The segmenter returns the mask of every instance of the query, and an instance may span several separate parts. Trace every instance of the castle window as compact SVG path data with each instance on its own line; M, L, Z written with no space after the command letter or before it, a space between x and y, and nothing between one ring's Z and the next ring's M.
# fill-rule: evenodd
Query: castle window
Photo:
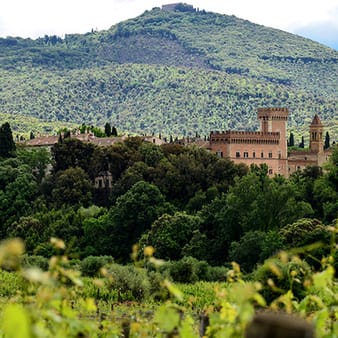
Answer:
M281 152L279 150L278 154L278 158L281 159Z
M223 158L223 152L219 151L217 151L216 154L218 157Z
M240 156L240 152L236 152L236 158L239 158Z
M264 158L264 154L265 153L261 152L261 158Z
M270 157L268 158L272 158L272 152L269 152L268 156Z
M273 174L273 170L271 169L269 169L268 174L271 175Z
M244 158L248 158L248 152L244 152L243 154Z
M256 156L255 152L253 152L253 158L257 157Z

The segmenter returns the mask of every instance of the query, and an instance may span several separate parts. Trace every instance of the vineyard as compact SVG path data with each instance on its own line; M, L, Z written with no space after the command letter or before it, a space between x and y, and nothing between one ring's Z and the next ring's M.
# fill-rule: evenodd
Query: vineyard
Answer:
M281 252L275 257L267 260L256 275L246 276L242 275L239 265L232 263L232 268L227 271L224 282L199 282L187 284L175 284L160 272L164 261L154 258L154 248L147 246L142 254L134 246L132 256L135 263L131 266L121 266L111 263L106 264L95 277L81 277L78 262L71 262L62 254L66 250L64 241L53 238L51 242L58 254L50 258L47 271L28 264L24 257L24 243L17 239L3 241L0 248L1 311L0 337L40 337L193 337L256 337L254 332L265 329L259 321L250 325L254 316L269 316L275 321L275 330L283 330L276 323L286 322L290 331L294 323L297 330L302 330L309 335L314 330L317 337L337 337L338 327L338 287L333 266L333 257L336 249L334 241L338 230L338 225L330 228L332 235L331 255L321 260L321 268L315 272L307 271L303 261L296 254L312 248L304 248L294 252ZM152 285L146 285L150 280Z

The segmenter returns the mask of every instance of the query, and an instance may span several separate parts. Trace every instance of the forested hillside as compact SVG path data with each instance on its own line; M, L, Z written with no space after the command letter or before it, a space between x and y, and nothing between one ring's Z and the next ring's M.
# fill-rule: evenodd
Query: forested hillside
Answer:
M165 11L155 8L134 19L123 22L106 31L93 32L82 35L67 35L63 38L48 36L35 40L15 38L0 39L0 73L1 79L0 102L0 112L18 116L32 116L47 121L62 121L102 125L108 121L124 131L183 135L208 134L212 129L253 129L257 127L256 108L267 106L287 106L291 111L289 127L294 130L307 128L315 112L328 127L332 140L337 139L337 119L338 103L336 90L338 86L338 52L307 39L274 29L263 27L235 17L200 11L187 11L183 6L175 11Z

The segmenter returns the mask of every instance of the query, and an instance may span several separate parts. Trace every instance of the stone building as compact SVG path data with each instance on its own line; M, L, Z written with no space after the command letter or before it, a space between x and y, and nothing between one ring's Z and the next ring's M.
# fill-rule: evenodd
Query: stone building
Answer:
M179 3L174 3L162 5L162 10L167 11L175 11L179 6L183 6L190 11L193 11L194 9L193 5L186 4L181 2L177 2Z
M260 108L258 111L258 117L260 121L260 131L237 131L211 132L210 137L210 143L209 147L211 151L216 153L219 157L227 157L236 163L243 163L249 166L253 164L259 165L265 163L268 167L268 174L271 175L279 174L287 177L295 171L303 169L307 166L311 166L316 165L321 166L328 158L331 152L323 149L323 126L318 116L315 116L310 127L310 146L308 150L301 151L292 151L288 154L287 141L287 132L288 108Z
M324 136L324 128L322 123L318 115L316 114L313 119L309 129L309 141L309 148L302 151L293 150L289 152L288 159L288 174L291 174L297 170L301 170L308 166L320 166L328 160L332 152L330 148L324 150L323 134Z

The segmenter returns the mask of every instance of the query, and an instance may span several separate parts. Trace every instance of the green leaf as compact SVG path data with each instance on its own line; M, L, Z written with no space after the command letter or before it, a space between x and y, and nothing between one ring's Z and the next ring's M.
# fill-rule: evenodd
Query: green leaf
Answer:
M157 322L162 331L163 331L167 333L171 332L174 328L178 326L179 322L179 316L178 312L174 309L167 306L161 306L157 312L156 312L154 320Z
M10 304L5 307L2 318L1 322L1 326L6 338L31 338L30 321L29 315L22 305L16 304Z

